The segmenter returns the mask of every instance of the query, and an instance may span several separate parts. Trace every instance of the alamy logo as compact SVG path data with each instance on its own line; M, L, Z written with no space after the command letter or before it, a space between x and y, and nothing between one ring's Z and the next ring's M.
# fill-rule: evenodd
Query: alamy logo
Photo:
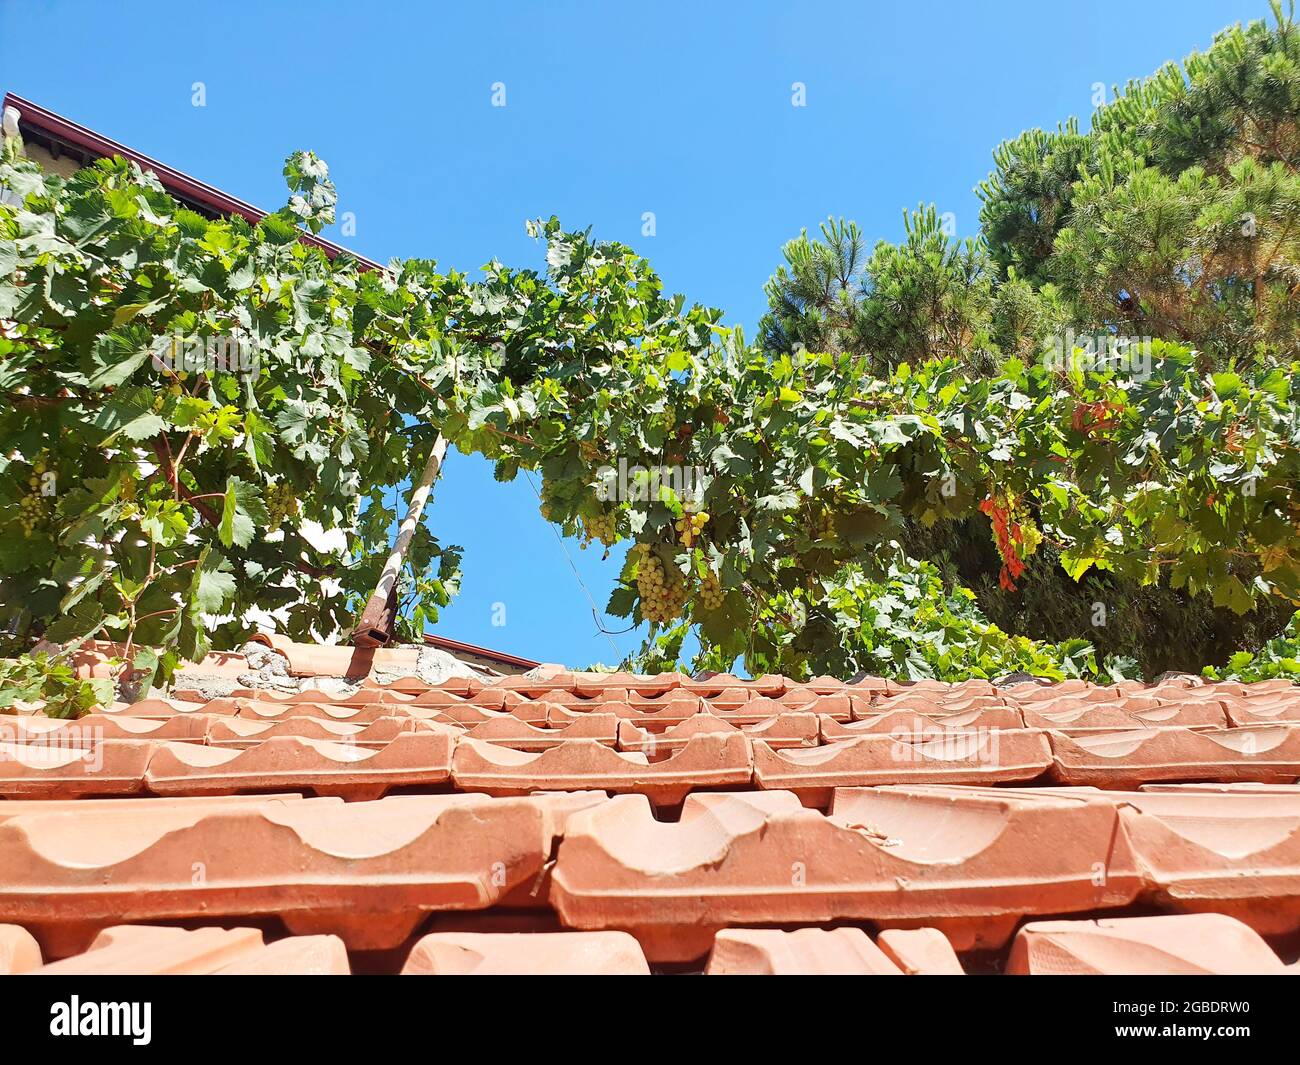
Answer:
M151 1003L101 1002L83 1002L74 994L69 1002L56 1002L51 1005L50 1033L54 1036L129 1036L136 1046L148 1045L151 1040Z
M605 465L596 470L597 480L595 488L597 497L603 501L652 502L657 501L663 488L671 490L685 505L698 504L703 498L707 483L704 468L697 466L656 466L628 465L626 458L620 458L617 467Z
M1062 336L1055 336L1046 344L1043 353L1043 365L1046 370L1060 372L1076 370L1092 372L1110 369L1126 374L1138 380L1145 380L1152 373L1152 338L1148 336L1137 337L1121 336L1103 333L1077 335L1070 329Z
M78 764L80 773L93 774L98 773L104 768L104 755L108 747L104 742L103 728L84 726L74 724L42 734L20 731L17 727L0 725L0 743L19 743L27 750L48 752L46 764L51 767Z
M202 374L225 373L235 375L254 375L258 369L256 348L248 339L236 333L215 336L181 335L167 335L160 337L153 347L151 363L160 372L180 372Z

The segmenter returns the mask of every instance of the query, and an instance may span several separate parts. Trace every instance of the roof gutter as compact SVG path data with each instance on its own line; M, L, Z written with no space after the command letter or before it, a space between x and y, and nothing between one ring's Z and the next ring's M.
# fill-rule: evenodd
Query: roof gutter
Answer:
M530 669L540 666L539 662L432 634L424 633L423 638L426 644L452 652L471 654L489 660L524 669Z
M87 155L102 158L119 156L137 163L142 170L151 171L167 191L178 199L197 206L214 215L239 215L255 226L267 213L214 187L99 134L37 104L11 93L6 93L2 106L19 111L19 130L26 140L33 130L47 138L75 148ZM356 260L362 270L382 269L382 265L315 235L303 232L300 236L302 242L319 248L332 259L339 255L347 255Z

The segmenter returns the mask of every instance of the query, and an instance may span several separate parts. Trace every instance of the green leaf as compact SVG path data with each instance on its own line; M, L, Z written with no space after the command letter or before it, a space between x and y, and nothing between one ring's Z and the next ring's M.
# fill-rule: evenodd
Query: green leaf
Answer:
M1214 584L1213 591L1213 600L1216 606L1229 608L1238 615L1247 613L1253 607L1253 600L1246 586L1234 575L1230 575Z
M92 369L88 377L88 384L92 389L101 390L115 387L130 379L150 357L150 349L143 344L137 345L132 343L130 338L110 334L96 342L92 355Z
M261 499L261 493L257 486L247 483L236 477L230 477L227 483L219 529L219 539L225 547L246 547L253 539L259 524L264 526L269 523L269 515Z
M154 300L156 301L120 305L115 311L112 320L112 326L115 328L131 320L139 315L150 315L163 307L166 301L162 300Z
M68 592L59 603L60 611L67 613L86 596L94 592L102 585L108 574L106 570L100 569L89 577L81 581Z
M1061 553L1060 559L1062 567L1069 576L1076 582L1080 581L1086 572L1100 561L1097 557L1085 553L1068 550Z
M231 565L225 557L211 547L205 547L200 553L192 578L189 591L189 601L191 612L195 614L219 614L233 598L236 588Z
M94 425L108 433L100 446L110 446L115 439L120 436L132 442L140 442L151 438L166 429L166 421L152 409L155 393L150 389L141 386L119 387L93 420Z
M154 543L164 547L171 547L181 542L189 532L189 523L183 511L180 503L173 499L148 500L140 519L141 528Z

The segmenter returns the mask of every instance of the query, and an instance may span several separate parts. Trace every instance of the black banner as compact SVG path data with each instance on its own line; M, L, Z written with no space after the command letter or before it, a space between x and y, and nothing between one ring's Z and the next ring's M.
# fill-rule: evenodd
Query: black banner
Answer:
M391 1053L404 1044L440 1055L448 1039L461 1046L467 1035L488 1043L472 1055L496 1057L518 1042L537 1054L592 1044L595 1036L607 1034L624 1046L657 1035L698 1054L735 1058L736 1042L773 1052L783 1040L806 1053L808 1040L840 1033L902 1053L908 1046L927 1055L944 1048L986 1053L1009 1038L1028 1053L1038 1045L1077 1051L1130 1044L1202 1044L1230 1054L1232 1045L1286 1037L1294 1026L1294 983L1262 978L1018 978L972 977L835 980L796 978L739 981L666 976L636 983L556 977L546 989L454 978L306 978L14 977L4 981L5 1047L13 1061L20 1050L110 1044L133 1055L189 1049L300 1053L320 1048L336 1059L346 1053ZM688 1026L678 1032L675 1016Z

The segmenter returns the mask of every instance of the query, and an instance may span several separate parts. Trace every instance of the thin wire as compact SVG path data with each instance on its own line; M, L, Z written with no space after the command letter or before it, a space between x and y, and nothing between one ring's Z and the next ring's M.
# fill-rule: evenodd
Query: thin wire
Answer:
M595 601L584 582L565 544L558 527L554 522L546 521L547 525L551 527L581 590L589 602L597 631L606 636L617 661L621 661L622 655L611 635L603 626L600 621L600 614ZM528 481L540 503L541 499L540 492L530 471L524 471Z

